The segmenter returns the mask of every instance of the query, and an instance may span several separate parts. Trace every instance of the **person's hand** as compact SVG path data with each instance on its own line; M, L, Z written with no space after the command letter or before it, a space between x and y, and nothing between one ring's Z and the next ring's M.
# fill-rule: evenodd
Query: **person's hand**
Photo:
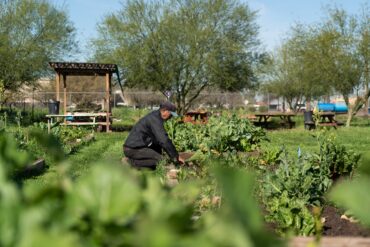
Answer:
M178 161L180 164L184 164L185 162L185 160L180 156L178 157Z

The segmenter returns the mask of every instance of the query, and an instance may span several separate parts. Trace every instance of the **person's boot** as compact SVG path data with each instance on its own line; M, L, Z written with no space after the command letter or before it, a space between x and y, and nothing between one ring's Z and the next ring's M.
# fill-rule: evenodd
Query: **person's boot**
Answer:
M121 160L121 162L123 165L127 165L131 167L133 166L133 161L127 157L123 157Z

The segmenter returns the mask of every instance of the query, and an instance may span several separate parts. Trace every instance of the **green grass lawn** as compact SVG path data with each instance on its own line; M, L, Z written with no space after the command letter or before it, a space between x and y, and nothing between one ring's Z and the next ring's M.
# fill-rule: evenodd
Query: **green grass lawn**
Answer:
M122 156L122 147L125 139L127 135L127 132L114 132L110 133L96 133L96 140L89 145L80 149L79 151L73 154L68 157L68 161L71 166L70 172L73 177L77 177L82 175L88 171L93 165L97 163L108 164L119 164L121 160Z
M68 172L74 179L87 173L92 166L99 164L115 164L120 165L122 154L122 146L126 137L128 132L117 132L107 133L103 132L101 133L96 133L95 138L96 140L87 145L82 147L76 152L68 156L66 160L59 165L52 164L47 171L47 172L42 175L25 181L27 183L38 184L45 185L59 177L60 169L63 165L69 166Z
M147 109L135 109L124 107L117 107L112 109L113 119L112 128L115 129L123 129L127 130L131 128L138 120L147 114L147 113L151 111Z
M272 148L276 149L285 146L289 152L296 152L299 146L302 151L307 152L318 151L318 146L314 135L317 130L309 131L304 129L304 122L303 115L299 114L292 119L296 123L294 128L290 129L279 128L280 126L279 121L273 119L273 122L268 125L273 127L267 130L267 135L271 142L266 142L262 143L262 148L266 149L268 148ZM362 153L370 150L370 118L362 117L354 117L351 123L351 127L339 127L335 129L329 126L328 130L334 135L335 135L338 142L344 145L349 149ZM335 120L345 123L347 116L345 115L337 115Z
M298 128L284 130L268 131L267 135L271 142L265 142L262 144L263 148L278 148L282 146L285 146L289 152L297 151L298 147L300 147L302 151L318 151L318 146L315 137L314 138L315 131L304 130L303 127L296 127ZM349 149L353 150L357 152L362 153L369 151L370 143L370 127L341 127L335 130L334 128L329 129L330 132L335 135L338 142L344 145Z

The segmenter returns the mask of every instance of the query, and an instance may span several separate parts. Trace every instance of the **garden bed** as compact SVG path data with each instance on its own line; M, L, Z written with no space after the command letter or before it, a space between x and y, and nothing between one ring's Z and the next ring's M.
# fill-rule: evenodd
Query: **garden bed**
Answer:
M323 234L325 236L340 236L363 237L370 237L370 229L368 229L355 222L352 222L348 219L344 219L339 211L335 207L331 206L327 206L323 209L322 216L325 220ZM368 245L370 247L370 241Z

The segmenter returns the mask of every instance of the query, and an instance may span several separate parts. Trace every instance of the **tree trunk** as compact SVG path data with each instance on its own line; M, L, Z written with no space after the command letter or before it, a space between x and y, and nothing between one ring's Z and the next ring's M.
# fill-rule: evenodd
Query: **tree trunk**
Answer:
M350 107L350 105L347 106L349 106L348 113L348 117L346 123L346 127L349 127L350 125L350 123L354 115L356 115L358 112L363 106L368 99L369 97L369 90L365 92L363 97L358 96L356 99L355 103L354 103L353 107Z
M351 108L348 109L348 114L346 122L346 127L350 127L350 124L354 114L352 114L353 112Z
M177 109L178 114L182 114L183 105L182 107L181 102L181 100L179 94L176 94L175 98L175 102Z
M369 115L368 110L369 106L369 102L368 97L365 101L365 115L368 119ZM365 84L365 92L368 92L369 90L368 84L366 82Z
M177 109L177 113L180 115L184 115L186 112L187 111L186 106L186 96L182 95L178 93L175 96L175 102Z
M290 110L294 110L293 101L293 99L286 99L287 102L290 109Z
M188 108L186 106L186 97L184 96L185 97L181 97L181 104L182 108L181 109L180 114L183 115L188 111Z

